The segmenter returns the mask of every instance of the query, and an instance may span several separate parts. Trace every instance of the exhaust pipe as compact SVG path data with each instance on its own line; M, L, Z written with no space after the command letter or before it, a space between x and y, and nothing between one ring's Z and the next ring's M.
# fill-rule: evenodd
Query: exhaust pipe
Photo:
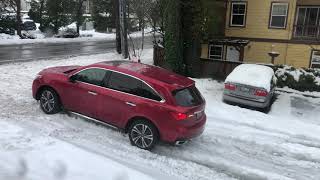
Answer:
M175 145L178 146L180 146L185 144L189 141L176 141Z

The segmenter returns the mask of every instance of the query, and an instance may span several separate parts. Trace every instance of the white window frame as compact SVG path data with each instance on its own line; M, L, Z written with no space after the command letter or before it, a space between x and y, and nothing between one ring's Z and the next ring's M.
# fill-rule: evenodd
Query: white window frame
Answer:
M209 59L216 60L221 60L221 62L224 58L223 56L224 54L224 46L222 45L217 45L211 44L213 45L209 45ZM213 47L220 47L221 48L221 52L220 56L215 55L211 55L211 48Z
M285 29L287 25L288 13L289 7L289 3L283 2L284 3L278 2L280 3L276 2L272 2L270 15L269 28L280 29ZM285 5L286 7L286 14L284 15L275 15L271 14L273 13L274 6L276 6L277 5L281 5L279 6ZM285 17L285 22L283 26L282 27L278 26L272 26L272 21L274 16L281 17Z
M231 2L231 7L230 12L231 10L230 17L230 26L233 27L245 27L246 22L247 6L247 2ZM233 13L233 9L234 5L245 5L245 10L244 14L235 14ZM233 24L233 16L235 15L242 15L244 16L244 20L242 25L238 24Z
M311 69L313 66L314 65L320 65L320 62L314 62L313 60L315 57L315 53L318 52L320 53L320 50L312 50L311 58L310 67ZM320 60L320 56L318 56L319 58Z

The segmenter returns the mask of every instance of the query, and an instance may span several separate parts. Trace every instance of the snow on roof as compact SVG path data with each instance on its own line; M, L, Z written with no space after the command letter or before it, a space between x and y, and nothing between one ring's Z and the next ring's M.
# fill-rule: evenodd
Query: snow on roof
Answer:
M271 87L270 88L271 83L270 83L274 75L274 72L272 68L266 66L253 64L242 64L234 69L232 73L226 78L225 82L235 83L248 85L256 87L263 88L268 91L270 91Z

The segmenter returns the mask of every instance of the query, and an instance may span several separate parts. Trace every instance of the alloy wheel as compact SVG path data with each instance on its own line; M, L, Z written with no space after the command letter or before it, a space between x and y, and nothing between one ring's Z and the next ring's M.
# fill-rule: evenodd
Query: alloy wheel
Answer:
M55 100L54 96L52 92L48 90L46 90L42 92L40 100L42 108L48 113L52 112L54 110L55 106Z
M154 140L154 136L152 131L150 127L144 124L136 124L132 129L130 134L132 139L133 143L140 148L145 149L149 148L152 144Z

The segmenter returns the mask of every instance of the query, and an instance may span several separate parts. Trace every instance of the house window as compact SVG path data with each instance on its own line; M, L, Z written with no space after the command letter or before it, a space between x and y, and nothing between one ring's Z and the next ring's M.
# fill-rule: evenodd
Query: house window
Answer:
M278 28L282 29L286 28L287 21L288 9L288 3L272 3L270 19L270 23L269 27L272 28Z
M209 59L218 60L223 60L223 46L221 45L210 45L209 48Z
M230 22L230 26L243 27L245 26L246 20L246 15L247 3L245 2L232 2L231 5L231 11Z
M308 39L319 38L320 32L319 24L320 20L320 7L318 6L311 6L303 7L305 6L301 7L298 7L298 9L295 26L294 33L294 37L297 38L303 38Z
M312 53L311 62L310 67L313 68L320 68L320 50L313 50Z

